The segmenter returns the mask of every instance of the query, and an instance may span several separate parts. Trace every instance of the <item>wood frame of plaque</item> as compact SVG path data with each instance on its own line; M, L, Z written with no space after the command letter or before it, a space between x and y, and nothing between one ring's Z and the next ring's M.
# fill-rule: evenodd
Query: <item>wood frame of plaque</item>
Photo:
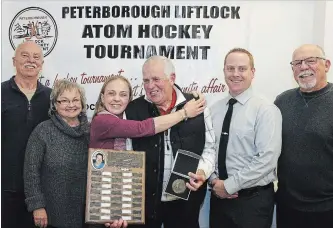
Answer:
M171 171L170 175L167 181L167 184L164 190L164 193L171 195L184 200L188 200L191 190L186 187L186 182L189 182L190 177L188 175L189 172L196 173L201 156L189 151L179 149L176 154Z
M146 161L145 152L141 151L123 151L107 149L89 148L87 179L85 222L89 224L103 224L109 221L122 218L130 224L145 224L145 167Z

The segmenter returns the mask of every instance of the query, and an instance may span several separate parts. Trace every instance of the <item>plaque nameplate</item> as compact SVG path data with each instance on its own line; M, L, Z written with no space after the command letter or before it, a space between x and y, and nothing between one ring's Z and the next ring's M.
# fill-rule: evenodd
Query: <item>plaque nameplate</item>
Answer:
M189 182L190 178L188 175L189 172L196 173L201 156L189 151L182 150L178 150L175 157L171 171L164 193L171 195L184 200L188 200L191 191L186 187L186 182Z
M123 218L130 224L145 224L145 152L137 151L119 151L115 150L90 148L88 165L87 182L86 205L85 222L92 224L103 224L112 220Z

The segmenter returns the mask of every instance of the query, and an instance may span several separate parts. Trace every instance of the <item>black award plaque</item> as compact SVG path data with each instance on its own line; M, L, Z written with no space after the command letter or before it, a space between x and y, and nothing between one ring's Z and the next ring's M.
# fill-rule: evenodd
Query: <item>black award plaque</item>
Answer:
M174 160L173 165L164 193L169 194L184 200L188 200L190 194L190 190L186 186L186 182L189 182L190 177L188 175L189 172L196 173L201 156L189 151L182 150L178 150Z

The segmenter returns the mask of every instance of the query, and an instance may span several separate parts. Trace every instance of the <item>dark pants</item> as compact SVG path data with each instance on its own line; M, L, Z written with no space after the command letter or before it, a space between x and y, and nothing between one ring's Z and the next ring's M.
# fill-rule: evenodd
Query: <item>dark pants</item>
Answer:
M145 221L145 225L130 225L129 228L159 228L163 225L164 228L200 228L199 223L199 215L202 204L206 193L206 189L202 189L199 194L197 191L196 197L191 197L195 194L193 192L188 201L184 200L176 200L168 202L161 202L158 211L158 216L154 219L148 219Z
M277 228L299 228L297 227L304 228L332 228L333 226L333 209L332 211L322 212L306 212L300 211L278 204L277 205L276 217L277 221Z
M187 227L196 228L200 228L199 223L199 215L200 211L201 203L195 203L195 204L182 200L178 200L174 201L168 202L163 202L161 208L161 212L162 220L164 228L182 228Z
M210 206L210 228L223 228L221 227L230 228L270 228L272 224L274 207L274 189L273 185L269 185L265 188L260 188L246 192L242 195L239 191L239 197L235 199L219 199L212 193L211 197Z
M162 224L161 221L159 221L151 219L147 219L146 218L145 223L144 225L129 225L128 228L161 228Z
M28 228L34 228L34 224L33 220L32 213L28 212L26 206L25 201L25 197L23 193L3 191L1 191L1 227L8 228L17 228L21 227Z
M144 225L129 225L128 228L159 228L163 225L164 228L200 228L199 223L199 218L200 210L205 198L207 189L207 183L204 183L202 187L196 192L192 192L187 200L182 200L182 199L166 202L159 202L159 206L155 208L156 213L153 219L152 216L146 213L146 219Z

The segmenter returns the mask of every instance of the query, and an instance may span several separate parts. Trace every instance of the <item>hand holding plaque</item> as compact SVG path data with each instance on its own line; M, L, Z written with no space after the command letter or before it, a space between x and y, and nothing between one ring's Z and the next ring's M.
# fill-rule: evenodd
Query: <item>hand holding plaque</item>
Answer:
M188 174L189 172L196 173L201 156L198 155L192 152L187 151L183 150L178 150L176 155L168 182L164 192L165 193L172 195L181 199L188 200L191 190L186 187L186 183L192 178Z

